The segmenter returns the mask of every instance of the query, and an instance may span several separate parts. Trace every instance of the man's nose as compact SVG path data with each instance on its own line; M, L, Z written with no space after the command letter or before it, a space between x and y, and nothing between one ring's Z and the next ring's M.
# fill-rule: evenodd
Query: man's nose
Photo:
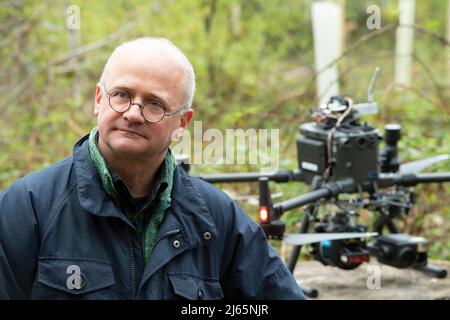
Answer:
M125 112L123 113L123 117L125 117L128 121L138 123L142 123L146 122L142 115L142 104L141 104L137 102L132 102L129 109Z

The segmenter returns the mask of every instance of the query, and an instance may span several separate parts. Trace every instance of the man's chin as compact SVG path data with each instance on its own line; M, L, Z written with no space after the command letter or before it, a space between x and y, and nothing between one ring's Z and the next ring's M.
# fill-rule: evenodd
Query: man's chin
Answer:
M120 155L123 156L128 156L133 157L141 155L144 153L148 153L148 147L145 147L141 144L136 141L129 141L129 139L122 139L115 141L112 146L113 149L115 153Z

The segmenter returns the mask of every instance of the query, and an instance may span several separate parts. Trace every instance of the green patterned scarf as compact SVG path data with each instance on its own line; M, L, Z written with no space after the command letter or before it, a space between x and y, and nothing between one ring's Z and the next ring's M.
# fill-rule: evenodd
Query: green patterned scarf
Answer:
M171 201L171 194L173 183L173 176L176 164L172 151L169 149L165 159L161 165L154 181L153 188L141 209L137 213L127 199L130 198L131 193L121 192L117 190L118 183L123 182L121 178L108 165L98 149L98 131L95 127L91 132L89 138L89 148L90 156L100 176L103 187L112 200L115 206L124 213L132 221L136 228L138 234L142 241L143 253L146 264L147 263L155 245L158 232L161 225L164 219L166 209L170 207Z

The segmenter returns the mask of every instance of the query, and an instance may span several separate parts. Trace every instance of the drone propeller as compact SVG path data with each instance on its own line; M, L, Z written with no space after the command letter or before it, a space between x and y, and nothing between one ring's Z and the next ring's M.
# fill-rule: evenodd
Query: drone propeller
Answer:
M378 234L377 232L359 233L353 233L317 233L303 234L299 233L295 234L290 234L285 236L284 239L288 244L292 245L297 246L319 242L329 240L339 240L357 238L364 238L377 236Z
M440 155L431 157L424 159L401 164L399 170L401 174L411 174L420 172L428 167L445 160L450 159L450 155L448 154L442 154L444 155Z

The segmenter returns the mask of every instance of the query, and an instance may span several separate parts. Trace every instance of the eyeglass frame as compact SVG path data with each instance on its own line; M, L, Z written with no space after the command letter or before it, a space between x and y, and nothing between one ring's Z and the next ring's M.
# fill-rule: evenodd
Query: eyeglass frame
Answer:
M126 112L130 109L132 105L136 105L140 108L141 116L148 122L153 123L157 123L163 120L166 116L170 116L181 111L182 110L187 108L184 106L182 106L173 112L167 113L166 109L164 105L161 106L161 108L164 112L161 118L157 121L151 121L146 118L143 113L144 108L149 104L147 103L143 105L140 103L132 101L131 96L130 94L124 91L123 92L127 93L129 96L129 101L130 103L127 109L123 111L118 111L112 106L111 101L112 96L109 94L104 83L100 83L103 89L105 94L108 98L108 103L112 110L113 110L118 113L122 114ZM120 91L122 90L117 90Z

